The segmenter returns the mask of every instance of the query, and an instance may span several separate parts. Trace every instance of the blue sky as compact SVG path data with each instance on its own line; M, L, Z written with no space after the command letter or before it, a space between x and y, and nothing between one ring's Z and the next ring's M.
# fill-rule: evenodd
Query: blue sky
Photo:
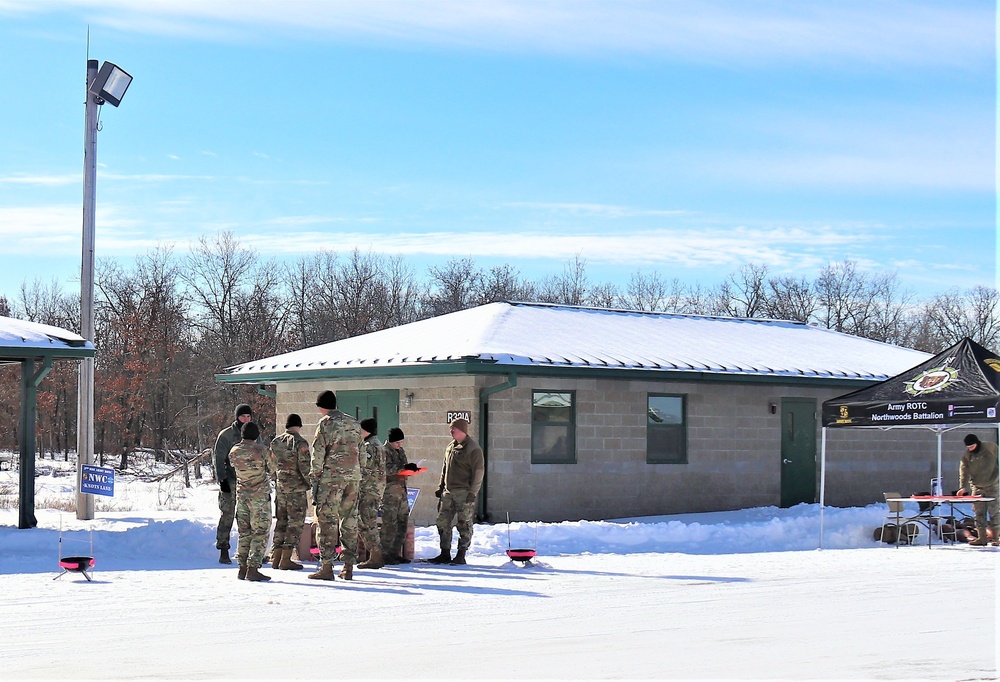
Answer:
M748 261L767 265L772 274L812 277L827 263L848 258L875 272L893 270L921 296L982 284L996 287L996 8L994 2L883 1L633 0L602 1L330 0L0 0L0 46L8 103L0 111L0 238L4 242L0 294L14 298L24 279L59 280L69 292L78 289L81 243L84 93L89 26L89 57L116 63L135 77L121 107L102 106L98 158L96 258L131 258L163 244L182 255L199 236L229 230L266 257L291 258L320 249L372 251L405 256L422 277L429 266L468 256L484 267L509 262L530 280L561 272L568 260L582 256L592 283L625 283L636 270L711 286Z

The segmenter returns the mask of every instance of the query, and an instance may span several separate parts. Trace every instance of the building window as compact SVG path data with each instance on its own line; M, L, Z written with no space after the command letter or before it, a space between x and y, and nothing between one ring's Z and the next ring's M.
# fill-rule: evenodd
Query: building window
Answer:
M533 391L532 396L532 463L575 463L575 397L573 392L555 392Z
M687 463L686 446L686 426L685 397L681 395L647 394L647 463Z

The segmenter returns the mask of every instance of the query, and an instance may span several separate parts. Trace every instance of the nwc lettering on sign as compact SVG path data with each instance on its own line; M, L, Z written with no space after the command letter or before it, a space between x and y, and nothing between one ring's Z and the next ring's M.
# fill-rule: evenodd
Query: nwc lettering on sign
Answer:
M102 467L94 465L83 464L81 473L80 492L83 493L110 496L114 496L114 469L109 467Z

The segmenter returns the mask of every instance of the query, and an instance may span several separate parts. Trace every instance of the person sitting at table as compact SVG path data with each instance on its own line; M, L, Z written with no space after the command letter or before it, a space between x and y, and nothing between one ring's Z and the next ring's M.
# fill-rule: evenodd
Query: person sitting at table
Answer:
M965 495L968 488L973 495L994 498L988 501L978 501L973 503L977 538L968 544L983 546L988 545L987 527L992 534L992 546L1000 546L1000 502L997 498L1000 487L998 483L998 446L993 443L982 443L975 434L969 434L963 439L966 447L961 459L959 469L959 488L956 495Z

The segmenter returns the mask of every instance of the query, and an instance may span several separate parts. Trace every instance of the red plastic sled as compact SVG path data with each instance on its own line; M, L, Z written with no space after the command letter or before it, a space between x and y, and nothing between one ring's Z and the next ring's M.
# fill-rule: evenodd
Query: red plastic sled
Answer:
M532 549L525 549L510 549L506 550L506 553L509 558L514 561L527 562L536 556L536 550Z

